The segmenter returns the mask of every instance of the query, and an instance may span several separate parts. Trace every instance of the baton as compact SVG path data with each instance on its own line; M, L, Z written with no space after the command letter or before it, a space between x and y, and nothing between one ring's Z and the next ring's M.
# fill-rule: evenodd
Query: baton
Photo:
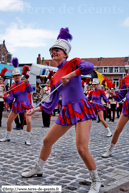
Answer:
M23 81L22 83L16 86L8 91L4 92L4 94L8 93L12 90L18 87L23 84L25 84Z
M44 103L45 98L46 99L53 93L61 86L62 86L63 83L62 83L57 87L48 95L37 104L35 108L33 108L33 110L39 106L43 101Z

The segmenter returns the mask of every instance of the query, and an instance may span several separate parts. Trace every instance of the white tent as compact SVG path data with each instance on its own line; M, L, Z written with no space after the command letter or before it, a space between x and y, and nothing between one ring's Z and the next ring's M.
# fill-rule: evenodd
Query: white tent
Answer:
M49 70L53 70L53 72L56 72L58 68L56 67L48 66L37 64L32 64L30 68L30 74L29 72L30 78L29 79L31 86L32 84L33 90L34 91L36 91L36 76L44 75L48 75L49 74ZM92 77L89 75L83 75L83 77Z

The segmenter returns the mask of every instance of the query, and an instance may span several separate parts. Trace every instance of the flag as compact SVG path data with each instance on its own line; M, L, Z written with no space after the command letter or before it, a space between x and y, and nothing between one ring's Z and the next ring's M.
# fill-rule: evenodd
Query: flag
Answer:
M111 82L104 76L100 73L96 71L93 71L93 77L91 78L98 78L100 81L100 85L105 84L105 86L109 88L109 89L114 87L114 84ZM92 77L92 72L91 75Z

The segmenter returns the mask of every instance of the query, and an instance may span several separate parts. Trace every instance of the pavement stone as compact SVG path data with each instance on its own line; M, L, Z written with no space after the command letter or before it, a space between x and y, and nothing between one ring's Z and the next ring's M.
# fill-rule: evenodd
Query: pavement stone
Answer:
M50 128L42 128L42 118L41 111L32 116L32 133L31 146L27 146L24 144L25 140L25 131L26 125L23 130L12 130L12 138L10 142L0 142L0 187L4 185L62 185L62 193L87 193L90 187L90 186L80 184L80 182L85 181L89 176L88 171L83 162L79 156L76 149L75 132L75 128L74 126L63 136L56 142L52 148L52 152L45 165L43 177L23 178L20 175L22 172L32 168L35 162L39 155L42 146L43 140ZM96 122L98 121L93 121L92 126L89 145L89 149L95 160L97 167L98 172L100 177L102 181L102 186L99 193L110 193L129 192L129 142L128 137L129 127L129 123L127 123L115 147L113 156L107 159L102 158L101 155L106 151L109 146L111 139L106 137L106 130L102 124ZM0 129L0 139L4 136L6 129L6 123L9 112L3 112L2 125ZM113 133L117 123L119 119L116 119L115 122L107 122L112 132ZM51 125L54 123L58 115L52 116ZM15 123L13 123L13 127L15 127ZM0 189L0 193L2 192Z

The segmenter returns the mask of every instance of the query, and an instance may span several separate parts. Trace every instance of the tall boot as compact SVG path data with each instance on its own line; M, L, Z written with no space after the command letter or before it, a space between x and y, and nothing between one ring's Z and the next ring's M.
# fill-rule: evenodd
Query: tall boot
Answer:
M27 134L27 138L25 142L26 145L31 145L30 138L31 140L31 132L26 132Z
M33 167L30 171L26 172L23 172L21 175L22 177L27 178L31 177L35 175L39 176L37 177L42 177L43 171L43 167L45 163L45 161L44 161L40 158L38 158L38 159L34 167L34 169Z
M7 131L6 134L6 136L4 138L0 139L0 142L4 142L8 141L8 143L11 139L11 131Z
M92 180L90 189L88 193L99 193L99 190L101 186L101 182L99 177L98 174L97 170L92 170L90 171L91 175L91 178Z
M107 152L102 155L103 158L107 158L111 156L113 152L113 147L114 149L115 144L111 143L108 150L107 151Z
M106 128L108 132L107 137L111 137L112 135L111 131L110 130L108 126L107 128Z
M92 182L91 183L91 187L88 193L99 193L99 191L101 186L101 182L99 177L98 174L97 170L92 170L91 172L90 170Z

